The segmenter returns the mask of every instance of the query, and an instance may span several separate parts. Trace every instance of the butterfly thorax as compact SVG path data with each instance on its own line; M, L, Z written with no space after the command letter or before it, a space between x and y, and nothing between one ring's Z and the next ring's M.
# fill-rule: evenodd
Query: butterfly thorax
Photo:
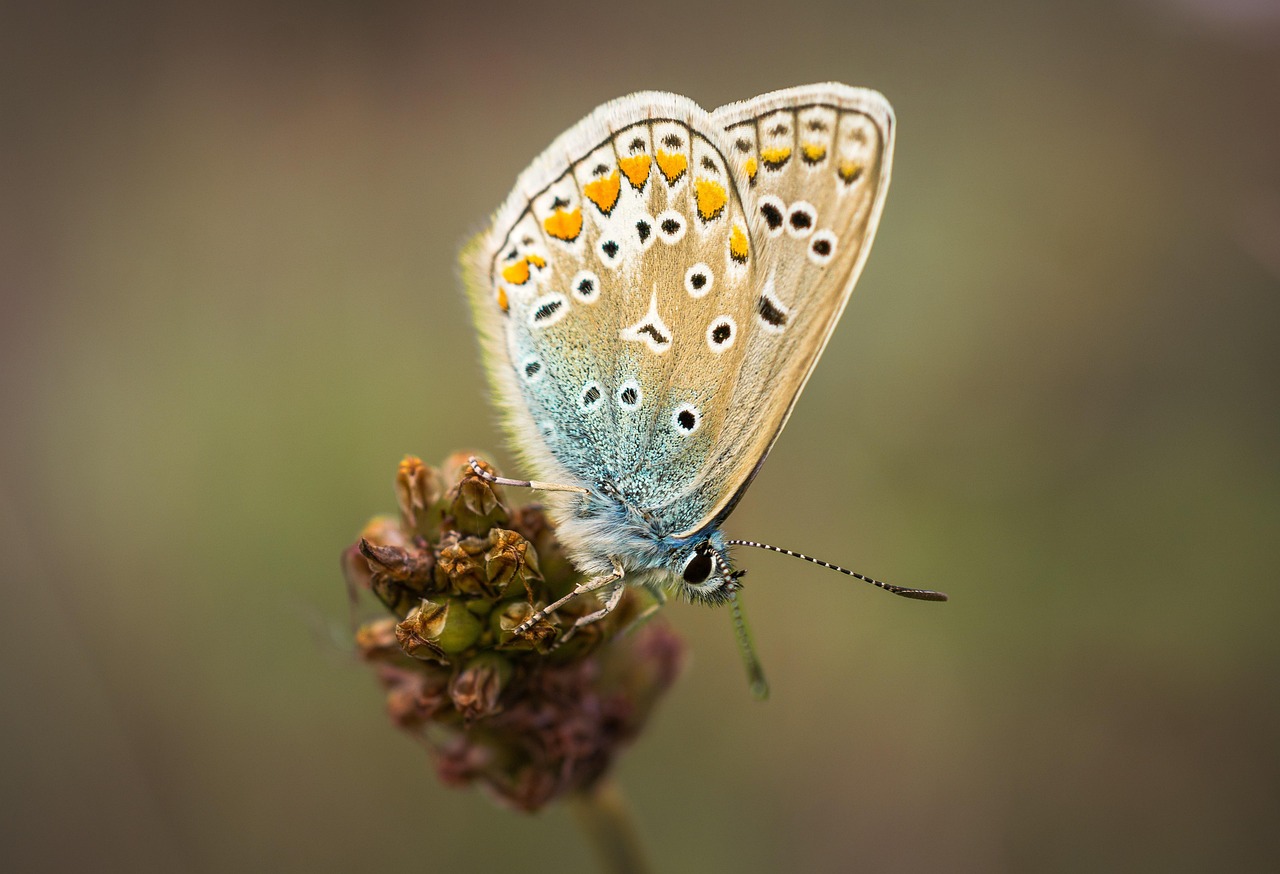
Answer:
M702 603L722 603L738 587L736 574L731 567L722 533L714 529L686 537L677 537L663 531L661 522L653 513L630 505L616 488L606 482L584 495L548 495L548 512L557 527L557 537L576 567L588 576L602 576L611 573L615 560L623 567L627 584L640 585ZM702 573L697 570L704 556L708 566Z

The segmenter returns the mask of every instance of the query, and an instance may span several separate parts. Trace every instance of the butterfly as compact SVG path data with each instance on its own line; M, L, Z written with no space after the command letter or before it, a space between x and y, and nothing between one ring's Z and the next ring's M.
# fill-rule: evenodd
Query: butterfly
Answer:
M581 594L599 590L604 607L577 622L592 622L614 609L626 583L708 604L730 603L757 692L764 686L737 604L743 571L735 569L730 547L754 546L814 561L907 597L945 601L943 593L895 586L765 543L726 539L721 529L768 456L837 324L869 252L890 182L895 124L891 105L876 91L829 83L780 90L708 112L687 98L663 92L639 92L604 104L559 137L523 173L486 230L463 252L464 273L493 393L520 459L537 480L499 478L473 462L474 471L495 482L544 490L560 542L588 581L533 615L526 627Z

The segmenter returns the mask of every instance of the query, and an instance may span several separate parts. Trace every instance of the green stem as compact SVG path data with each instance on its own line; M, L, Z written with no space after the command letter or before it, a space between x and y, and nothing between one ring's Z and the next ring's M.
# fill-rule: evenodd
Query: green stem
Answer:
M569 797L569 804L592 846L606 874L647 874L650 870L629 808L619 788L608 778L599 781L591 790L575 793Z

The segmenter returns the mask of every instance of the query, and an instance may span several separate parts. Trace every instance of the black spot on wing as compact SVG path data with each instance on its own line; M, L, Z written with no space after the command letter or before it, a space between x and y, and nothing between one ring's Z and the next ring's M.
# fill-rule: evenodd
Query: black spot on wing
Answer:
M765 295L759 297L757 304L757 311L761 319L773 327L780 327L786 324L787 319L787 315L776 307Z
M664 335L658 328L650 323L646 323L637 330L637 333L649 335L655 342L661 345L665 345L669 342L669 338Z
M533 318L533 322L542 322L552 317L565 303L561 300L556 299L545 302L535 311Z

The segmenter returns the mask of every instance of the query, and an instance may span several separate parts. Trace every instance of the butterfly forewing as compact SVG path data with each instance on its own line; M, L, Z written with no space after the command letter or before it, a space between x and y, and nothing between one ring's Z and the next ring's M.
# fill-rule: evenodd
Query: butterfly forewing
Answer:
M484 336L490 371L532 474L594 486L602 479L614 484L628 503L651 513L665 527L687 527L695 518L665 515L705 468L728 419L724 375L738 370L746 347L736 335L751 315L751 250L748 217L725 158L722 133L705 112L683 98L648 93L610 103L561 137L520 179L515 192L471 254L473 304Z

